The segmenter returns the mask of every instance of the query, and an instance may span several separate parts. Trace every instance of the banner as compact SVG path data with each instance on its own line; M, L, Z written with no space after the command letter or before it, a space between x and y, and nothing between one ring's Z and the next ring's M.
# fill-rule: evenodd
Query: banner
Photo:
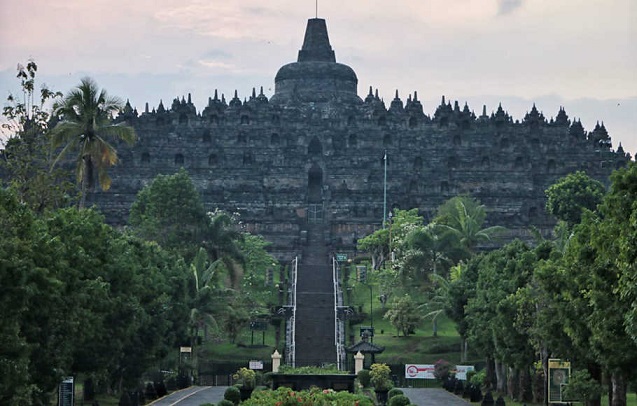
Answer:
M460 380L466 381L467 379L467 372L471 371L475 371L474 366L470 365L458 365L457 367L456 365L456 370L451 372L455 372L455 377Z
M436 379L434 375L435 366L432 364L405 364L405 379Z

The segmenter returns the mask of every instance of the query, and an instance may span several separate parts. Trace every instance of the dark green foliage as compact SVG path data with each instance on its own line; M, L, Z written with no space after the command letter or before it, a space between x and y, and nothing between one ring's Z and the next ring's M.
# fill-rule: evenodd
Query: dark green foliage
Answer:
M366 369L364 369L359 371L357 375L357 379L358 379L360 384L364 387L369 387L371 383L371 380L370 371Z
M391 396L390 394L388 405L391 406L402 406L409 405L411 404L410 399L402 394L397 394L399 395Z
M217 403L217 406L233 406L236 404L226 399L224 399Z
M144 391L145 397L148 400L153 400L158 398L157 393L155 387L153 383L149 382L150 383L147 383Z
M160 398L166 396L168 392L167 387L164 383L164 381L161 381L157 383L154 383L155 390L157 395L157 398ZM170 389L173 390L177 389L176 384ZM174 383L174 378L170 377L168 381L171 382L172 379Z
M134 229L136 234L145 239L158 242L163 248L176 251L189 262L194 256L204 238L204 232L208 219L200 196L186 171L183 168L173 175L159 175L139 192L131 208L129 222Z
M241 394L239 388L238 388L234 386L229 386L224 393L224 399L230 402L235 405L239 404L241 400Z
M581 171L579 171L568 175L551 186L546 190L547 200L546 206L547 212L553 215L557 218L566 222L570 228L581 221L581 217L584 210L596 211L597 206L601 203L605 190L604 185L600 182L591 178Z
M388 396L391 400L391 398L397 395L403 395L404 393L403 391L397 388L393 388L388 392Z

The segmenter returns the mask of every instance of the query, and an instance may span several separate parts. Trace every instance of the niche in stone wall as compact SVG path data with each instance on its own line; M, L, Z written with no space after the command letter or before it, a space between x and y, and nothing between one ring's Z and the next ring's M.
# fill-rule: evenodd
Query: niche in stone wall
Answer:
M555 173L556 169L556 163L554 159L549 159L547 162L547 164L546 169L549 174L551 174Z
M392 143L392 139L390 135L386 133L383 139L383 145L386 146L390 146Z
M348 127L349 126L354 126L356 123L355 117L353 116L349 116L347 120Z
M150 154L147 152L143 152L141 156L141 162L144 164L150 163Z
M308 155L314 156L318 155L322 155L323 148L321 143L316 136L311 141L308 147Z
M219 124L219 117L215 114L209 116L209 123L217 125Z
M440 193L445 194L449 193L450 189L449 184L447 181L442 181L440 184Z
M510 147L510 144L509 139L505 137L500 140L500 148L502 149L506 149Z
M416 117L410 117L409 122L409 127L412 128L416 127L418 125L418 121Z
M245 144L247 141L247 137L245 133L240 132L237 137L237 142L240 144Z
M270 143L272 146L276 146L280 145L280 137L278 133L273 133L271 136Z
M245 115L241 115L240 122L243 125L249 125L250 123L250 118L249 116L244 114Z
M530 218L534 218L538 216L538 208L534 206L533 206L528 209L528 217Z
M457 168L457 164L458 158L454 156L447 158L447 168L450 169L455 169Z
M452 142L454 146L461 146L462 141L461 138L460 134L455 134L453 137Z
M183 165L184 163L184 156L181 154L176 154L174 157L174 164L177 165Z
M481 167L484 168L489 168L490 166L490 158L487 156L483 156L481 160Z
M349 138L349 142L348 143L349 147L356 147L357 145L357 135L355 134L350 134Z
M245 151L243 154L243 165L252 165L254 162L254 158L251 152Z
M219 160L217 154L213 153L214 154L210 154L208 158L208 165L212 167L213 167L217 165Z
M157 117L156 120L156 125L161 126L165 124L165 120L164 117Z
M514 168L515 167L517 169L522 169L524 166L524 158L520 156L519 156L515 158Z
M421 157L419 156L414 159L413 168L414 171L418 171L422 169L423 163L423 161Z
M280 125L280 119L279 115L274 114L273 116L272 114L271 123L274 125Z
M179 116L179 124L187 124L188 122L188 118L186 113L181 113Z
M207 129L203 131L202 136L202 140L204 143L208 143L211 142L211 135L210 130Z
M385 126L386 124L386 117L384 116L382 116L378 118L378 123L377 121L378 126Z

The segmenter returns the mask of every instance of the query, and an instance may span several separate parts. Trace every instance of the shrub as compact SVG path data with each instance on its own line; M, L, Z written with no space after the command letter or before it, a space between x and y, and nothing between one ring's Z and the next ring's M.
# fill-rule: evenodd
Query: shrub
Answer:
M369 387L370 385L370 379L371 379L369 370L363 369L358 372L357 377L359 381L360 384L364 387Z
M470 380L470 383L474 385L478 388L482 388L486 379L486 370L483 369L472 376Z
M256 385L256 372L253 370L243 367L242 366L232 377L239 382L243 388L249 389L253 389Z
M451 368L452 370L452 366L448 361L441 359L435 363L434 368L434 376L439 380L445 380L450 374Z
M402 394L398 394L390 398L388 404L390 406L399 406L410 405L410 399Z
M163 381L154 384L157 397L160 398L166 396L168 392L167 388ZM174 379L175 378L171 378L167 381L170 383L172 379L174 384L175 381ZM172 390L176 389L175 385Z
M389 367L385 364L380 363L376 363L371 365L370 378L371 383L377 391L389 390L393 386L392 381L390 377L391 371Z
M148 382L146 386L144 392L146 399L150 400L154 400L157 399L157 393L153 384L153 383Z
M236 405L241 401L241 396L240 391L237 387L233 386L229 386L224 393L224 399L229 401Z
M391 388L393 389L389 390L388 395L389 399L390 399L395 396L400 395L404 395L404 392L401 390L397 388Z
M235 404L229 400L223 399L216 405L219 406L234 406Z

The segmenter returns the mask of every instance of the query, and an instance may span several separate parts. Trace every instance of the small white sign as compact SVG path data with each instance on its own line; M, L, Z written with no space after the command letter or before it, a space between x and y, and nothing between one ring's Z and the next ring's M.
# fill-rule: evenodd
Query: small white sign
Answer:
M263 361L260 361L254 360L249 362L249 369L254 370L264 370Z
M466 381L467 379L467 372L471 371L475 371L474 366L468 365L469 366L458 365L457 367L456 365L455 377L460 380Z
M405 379L436 379L434 375L435 366L432 364L405 364Z
M192 348L190 347L180 347L180 352L183 353L190 353L192 352Z

